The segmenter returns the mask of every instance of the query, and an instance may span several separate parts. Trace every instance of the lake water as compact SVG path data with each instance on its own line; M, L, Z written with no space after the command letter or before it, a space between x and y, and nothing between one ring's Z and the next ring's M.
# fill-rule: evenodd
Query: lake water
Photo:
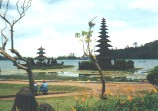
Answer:
M10 74L16 75L20 75L26 73L26 71L19 69L17 69L14 65L13 67L13 63L11 61L7 60L0 60L0 67L1 73L0 74L3 75L12 75ZM84 60L57 60L58 63L64 62L65 65L73 65L74 67L73 71L74 70L77 70L78 68L78 63ZM68 77L68 75L72 75L73 74L68 74L68 72L63 72L62 75L65 75L65 73ZM24 63L20 61L18 61L21 63Z
M135 68L142 68L142 69L137 71L132 74L136 75L146 75L148 72L149 71L154 68L154 67L158 65L158 59L135 59L133 60L134 62ZM17 69L14 65L13 67L13 63L11 61L7 60L1 60L0 63L1 75L8 75L13 74L20 75L26 73L24 70ZM73 70L77 70L78 68L78 63L84 60L57 60L58 63L61 63L63 61L65 65L73 65L75 66ZM71 76L74 75L70 73L72 72L63 72L64 76Z

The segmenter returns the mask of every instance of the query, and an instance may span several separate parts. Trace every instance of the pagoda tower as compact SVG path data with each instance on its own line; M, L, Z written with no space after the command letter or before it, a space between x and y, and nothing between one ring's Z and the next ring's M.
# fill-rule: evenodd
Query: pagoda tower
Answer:
M99 49L95 51L99 53L96 57L98 62L102 69L107 69L111 68L112 64L111 63L112 56L111 55L111 49L110 51L109 47L113 47L108 43L112 41L108 40L109 36L108 35L107 29L108 31L106 24L106 20L103 18L101 22L101 26L100 30L102 31L98 32L101 34L97 37L101 38L97 41L99 44L95 46L99 48Z
M44 60L48 58L43 55L46 54L44 51L46 49L42 48L42 46L36 50L38 50L39 51L35 54L40 54L35 58L39 60L38 61L39 64L44 63Z

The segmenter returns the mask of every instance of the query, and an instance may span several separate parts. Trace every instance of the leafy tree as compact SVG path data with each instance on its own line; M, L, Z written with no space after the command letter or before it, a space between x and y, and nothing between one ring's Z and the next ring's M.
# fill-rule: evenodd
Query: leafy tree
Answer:
M16 66L18 69L22 69L26 71L28 75L29 81L29 87L31 90L32 93L33 91L33 80L31 67L30 60L28 60L23 57L22 56L15 48L14 50L14 27L16 24L17 23L25 16L26 11L30 8L32 0L25 0L21 1L19 0L17 1L15 6L18 14L19 14L19 17L12 19L14 20L9 19L11 18L8 13L9 9L11 9L10 6L10 0L1 0L0 5L0 18L5 22L6 26L1 30L2 38L3 40L4 38L4 42L3 42L1 47L0 48L0 53L5 57L12 61L15 67ZM26 63L26 66L21 64L12 56L8 52L7 50L6 52L6 46L8 42L8 38L10 37L11 39L11 46L10 50L12 54L15 54L18 58ZM7 36L6 30L9 31L7 30L8 28L6 27L9 27L10 34L8 35Z
M97 17L93 18L93 19L89 21L88 26L89 24L89 30L87 31L83 31L80 33L76 33L75 36L76 38L80 38L81 41L83 45L83 49L84 55L88 56L92 61L96 67L100 75L100 79L102 83L102 89L100 97L103 99L105 99L106 95L105 94L105 80L103 74L103 72L96 59L95 55L93 53L94 46L92 44L92 33L93 33L92 29L95 25L96 24L92 21Z
M156 87L158 91L158 66L155 66L153 70L151 70L147 76L147 80L153 85L156 86Z

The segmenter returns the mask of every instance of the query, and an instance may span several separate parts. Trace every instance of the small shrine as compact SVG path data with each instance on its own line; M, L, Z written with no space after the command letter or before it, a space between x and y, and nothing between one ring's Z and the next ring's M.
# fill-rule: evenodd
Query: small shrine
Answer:
M39 60L37 62L37 64L41 65L39 64L45 64L45 60L47 60L47 57L44 56L44 54L47 54L43 51L46 49L42 48L42 46L36 50L38 50L39 51L35 54L39 54L38 55L35 59Z

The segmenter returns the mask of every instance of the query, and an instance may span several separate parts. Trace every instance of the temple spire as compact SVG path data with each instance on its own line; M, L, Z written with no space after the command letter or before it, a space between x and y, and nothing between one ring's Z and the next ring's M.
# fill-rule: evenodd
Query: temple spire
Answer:
M106 19L103 18L101 22L101 24L100 28L101 26L100 30L102 31L98 32L101 34L97 37L101 38L97 41L99 44L95 46L99 48L99 49L95 51L99 53L97 56L97 58L98 62L103 69L106 68L110 68L111 66L111 50L108 48L113 47L108 43L111 42L108 38L109 38L107 30L108 30L106 24Z

